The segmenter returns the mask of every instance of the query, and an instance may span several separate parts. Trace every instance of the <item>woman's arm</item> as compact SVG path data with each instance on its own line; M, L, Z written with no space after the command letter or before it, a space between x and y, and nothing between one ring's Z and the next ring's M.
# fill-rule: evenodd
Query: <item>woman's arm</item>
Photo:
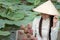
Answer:
M32 23L32 24L33 36L35 36L35 32L36 22L36 18L35 18Z
M55 18L54 16L53 22L53 26L51 30L51 40L57 40L57 38L59 27L59 22L57 17Z

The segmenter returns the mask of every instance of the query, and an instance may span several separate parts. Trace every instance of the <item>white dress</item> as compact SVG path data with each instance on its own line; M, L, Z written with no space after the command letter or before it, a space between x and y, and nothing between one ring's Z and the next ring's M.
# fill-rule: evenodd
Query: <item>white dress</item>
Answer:
M49 22L50 24L49 19L49 18L45 20L43 20L42 25L42 38L40 37L39 32L39 22L41 18L42 17L38 17L34 19L32 26L33 31L33 35L34 37L36 32L36 38L37 36L38 40L48 40L49 27ZM59 22L58 22L55 28L51 28L51 40L57 40L58 29L59 27Z
M49 18L47 19L42 21L42 39L44 40L48 40L49 28L50 19Z

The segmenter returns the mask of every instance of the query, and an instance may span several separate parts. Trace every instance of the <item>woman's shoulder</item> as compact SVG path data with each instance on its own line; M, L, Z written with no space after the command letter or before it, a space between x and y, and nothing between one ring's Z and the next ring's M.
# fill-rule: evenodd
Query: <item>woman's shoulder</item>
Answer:
M41 18L41 16L38 16L33 19L35 20L40 20Z
M36 16L38 17L35 17L32 23L35 25L37 22L37 25L40 20L41 16Z

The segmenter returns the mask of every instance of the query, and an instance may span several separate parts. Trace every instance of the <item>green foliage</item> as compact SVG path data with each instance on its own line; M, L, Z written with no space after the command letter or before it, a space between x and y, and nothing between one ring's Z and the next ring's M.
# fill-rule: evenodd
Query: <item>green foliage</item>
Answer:
M39 5L41 1L42 0L35 0L34 3L34 5Z
M58 10L60 10L60 5L55 5Z
M10 32L6 31L1 31L0 29L0 35L5 36L11 35L10 34Z
M41 0L28 0L21 2L23 0L0 0L0 29L3 28L5 28L5 24L13 25L17 25L16 26L20 27L21 24L27 25L29 23L33 21L33 20L37 15L38 14L40 13L34 12L31 10L38 5L43 3L43 0L41 3ZM4 32L0 31L0 35L4 35L5 36L9 34L11 33L7 32L3 31ZM56 8L60 10L60 5L58 4L57 6L57 3L54 3L56 7ZM26 2L25 3L25 4L22 3Z
M18 5L20 10L27 10L25 11L30 10L31 10L35 7L32 5Z
M37 5L39 5L41 1L42 0L27 0L27 2L31 3L36 6Z
M6 23L4 21L0 19L0 28L4 28L6 26L4 24Z
M27 0L27 2L34 3L35 0Z

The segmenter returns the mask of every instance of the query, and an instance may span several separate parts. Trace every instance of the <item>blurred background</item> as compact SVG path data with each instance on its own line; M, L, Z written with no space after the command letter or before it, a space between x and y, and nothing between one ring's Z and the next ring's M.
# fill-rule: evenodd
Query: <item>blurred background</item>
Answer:
M35 17L39 16L39 13L32 11L32 9L41 4L45 2L46 1L48 0L0 0L0 40L15 40L15 35L16 37L15 33L16 35L16 30L18 30L19 29L21 24L27 25L27 24L32 22ZM60 0L51 0L59 12L60 14ZM60 40L59 37L60 35L58 33L58 39L56 40ZM60 20L60 17L59 18ZM60 32L59 31L59 33L60 33Z

